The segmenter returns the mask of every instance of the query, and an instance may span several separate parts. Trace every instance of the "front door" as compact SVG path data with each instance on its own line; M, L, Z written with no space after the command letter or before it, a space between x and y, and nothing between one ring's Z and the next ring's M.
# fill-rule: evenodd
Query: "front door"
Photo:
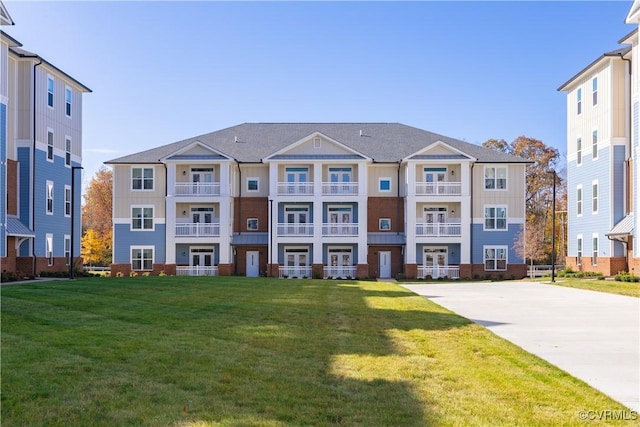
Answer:
M446 249L435 249L431 250L425 251L424 256L424 266L426 269L426 275L429 275L433 278L443 277L447 275L446 267L448 262L447 257Z
M329 174L331 185L331 194L351 194L353 188L350 186L351 180L351 168L329 168ZM339 185L342 183L343 185Z
M391 278L391 251L379 251L379 278Z
M213 271L213 249L206 248L199 249L193 247L190 251L190 265L191 275L201 276L202 275L212 275Z
M259 251L246 251L246 277L259 277Z
M212 225L213 219L213 208L191 208L192 218L193 235L196 236L208 236L213 235Z
M446 175L446 168L425 168L424 172L425 180L427 184L426 191L427 194L441 194L444 189L439 183L444 183Z
M304 235L308 234L307 232L308 214L308 208L286 208L286 215L288 227L288 235Z
M203 194L208 195L213 194L212 188L213 176L213 170L209 168L192 168L191 173L193 189L193 194L198 195Z
M329 209L330 235L345 234L354 234L351 226L352 222L352 210L350 207L344 208L334 208L330 207Z
M296 277L300 278L308 276L307 265L308 267L308 252L305 250L294 249L292 250L288 250L285 252L286 262L286 276L291 277Z

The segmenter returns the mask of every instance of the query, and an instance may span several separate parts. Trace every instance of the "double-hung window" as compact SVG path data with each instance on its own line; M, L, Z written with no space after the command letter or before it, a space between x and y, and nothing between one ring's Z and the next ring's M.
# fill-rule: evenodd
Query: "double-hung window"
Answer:
M581 165L582 163L582 142L581 138L577 138L576 145L576 161L577 165Z
M71 143L71 139L67 137L65 140L65 166L70 167L71 165L71 148L72 144Z
M578 185L577 187L576 198L576 206L577 216L581 216L582 214L582 185Z
M49 76L47 79L47 104L48 106L53 108L54 104L54 81L53 77Z
M47 215L51 215L53 214L54 206L53 200L54 192L54 185L53 181L46 181L46 213Z
M67 117L71 117L72 109L72 92L70 88L66 86L65 91L65 113Z
M581 114L582 100L582 95L581 97L582 92L581 88L578 88L577 93L577 114L579 115Z
M141 270L153 270L153 254L154 250L153 246L132 246L131 249L131 269L140 271Z
M153 190L154 186L154 177L153 168L132 168L132 190Z
M599 181L595 180L592 183L592 213L597 215L598 211L598 182Z
M485 219L484 230L507 230L507 207L491 206L485 206Z
M594 160L598 158L598 132L599 131L595 130L592 133L592 159Z
M132 206L132 221L131 226L132 230L154 230L153 217L153 207L143 206Z
M598 251L598 236L599 235L595 234L592 237L592 265L596 266L597 265Z
M582 264L583 244L583 240L582 235L578 235L577 238L577 265L581 265Z
M507 268L507 254L508 246L484 246L483 250L484 262L484 267L486 271L505 271Z
M48 130L47 135L47 160L49 161L53 161L54 159L54 134L52 130Z
M64 214L67 218L71 216L71 206L72 194L71 187L66 185L65 184L64 195L64 201L65 209Z
M49 266L53 266L54 264L53 249L53 234L47 233L45 237L45 255L47 259L47 265Z
M598 81L597 77L594 77L592 81L592 106L596 106L598 102Z
M484 175L485 189L490 190L507 190L507 171L506 167L485 167L484 171Z
M71 264L71 240L70 235L65 235L64 238L64 253L66 262L66 266Z

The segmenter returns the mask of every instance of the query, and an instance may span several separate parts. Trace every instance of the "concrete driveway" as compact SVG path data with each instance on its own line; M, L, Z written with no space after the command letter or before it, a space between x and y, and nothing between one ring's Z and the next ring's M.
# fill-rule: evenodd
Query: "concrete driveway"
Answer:
M636 298L531 282L497 282L483 283L411 284L404 287L474 322L484 326L499 336L544 359L634 410L640 412L640 299Z

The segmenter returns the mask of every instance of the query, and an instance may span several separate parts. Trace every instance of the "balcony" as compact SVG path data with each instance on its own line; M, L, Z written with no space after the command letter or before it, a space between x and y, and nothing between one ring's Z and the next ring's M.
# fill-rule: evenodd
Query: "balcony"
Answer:
M180 223L175 225L175 237L216 237L220 235L220 223Z
M358 223L323 223L322 230L322 235L326 237L336 236L343 237L354 237L358 235Z
M343 182L339 183L333 182L322 182L322 195L340 195L351 196L358 195L358 182Z
M416 194L419 195L440 196L461 195L461 182L416 182Z
M461 222L447 222L445 223L416 223L416 237L461 237Z
M355 278L356 270L356 266L324 266L323 269L323 277L326 279L334 279L338 278L342 279Z
M311 266L279 266L279 278L311 278Z
M277 195L313 195L314 191L314 186L312 182L301 182L295 183L281 182L277 182Z
M311 224L305 223L278 223L277 228L277 236L313 236L314 232L314 226L312 222Z
M191 182L189 183L175 183L175 196L220 196L220 183L195 183Z
M218 267L214 266L176 266L176 276L218 276Z
M460 279L460 270L459 266L448 266L418 266L417 277L423 279L428 277L435 278L442 278L446 277L450 279Z

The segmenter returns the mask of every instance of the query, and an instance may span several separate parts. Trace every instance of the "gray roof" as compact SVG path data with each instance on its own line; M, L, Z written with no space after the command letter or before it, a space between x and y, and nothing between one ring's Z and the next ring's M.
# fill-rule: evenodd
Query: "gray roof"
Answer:
M406 243L406 238L404 234L397 233L381 232L369 232L367 235L367 244L372 245L402 245Z
M27 226L22 223L18 217L10 215L7 215L7 235L11 236L28 237L34 237L35 235Z
M239 234L241 233L234 233L232 237L232 246L241 246L268 245L268 233L261 232L259 233L254 232Z
M160 160L197 141L240 162L260 162L267 157L290 145L318 132L377 162L397 162L416 153L439 140L483 163L531 163L529 160L513 156L491 149L486 149L480 146L399 123L245 123L231 127L111 160L104 163L114 164L160 163Z
M613 227L610 232L606 233L606 236L610 237L611 239L618 240L621 238L625 238L628 236L632 235L633 231L634 220L634 216L633 212L628 214Z

